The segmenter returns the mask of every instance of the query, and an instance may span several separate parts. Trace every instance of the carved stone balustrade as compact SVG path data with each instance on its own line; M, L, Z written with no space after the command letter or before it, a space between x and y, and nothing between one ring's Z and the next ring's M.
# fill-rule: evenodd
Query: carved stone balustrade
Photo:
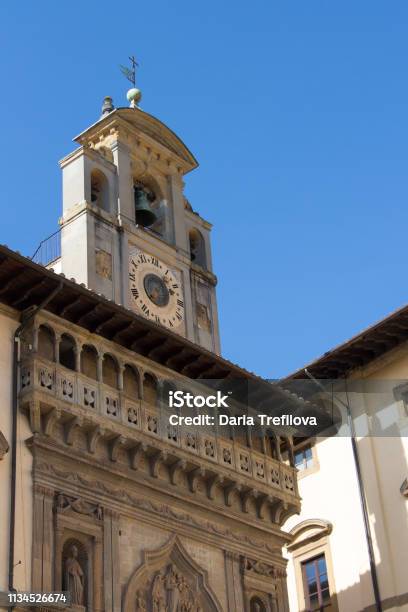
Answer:
M247 512L251 505L256 508L257 518L262 519L269 514L273 522L281 523L287 515L297 511L299 504L296 482L296 469L241 444L234 440L226 439L207 429L170 425L165 411L142 400L129 397L126 393L40 357L34 355L23 359L21 370L20 393L20 407L29 413L32 430L52 437L54 425L58 422L63 426L65 444L74 445L76 429L83 430L87 439L87 452L95 454L98 442L108 445L110 460L116 462L123 456L131 469L136 470L147 464L150 478L158 478L161 466L165 467L169 482L175 485L184 476L191 494L203 487L209 499L215 499L215 489L222 490L223 505L232 507L234 499L239 499L241 512Z

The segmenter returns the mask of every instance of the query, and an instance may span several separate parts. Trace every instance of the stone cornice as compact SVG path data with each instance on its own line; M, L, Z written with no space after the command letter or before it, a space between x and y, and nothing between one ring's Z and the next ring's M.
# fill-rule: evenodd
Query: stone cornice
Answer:
M286 544L290 538L288 534L278 530L270 531L268 535L249 535L247 530L258 531L250 522L246 527L243 523L240 531L237 523L234 528L203 518L209 512L193 514L184 510L180 510L154 498L135 494L135 489L125 487L124 482L120 480L122 486L114 487L99 479L93 479L89 477L89 470L85 477L81 472L81 465L65 469L60 469L47 460L38 457L35 461L34 472L36 482L44 483L44 486L56 486L56 484L68 494L85 497L92 502L119 514L137 517L159 527L163 527L163 520L173 532L192 536L219 546L221 541L226 549L232 552L241 552L243 542L257 559L283 567L287 562L280 557L280 547Z

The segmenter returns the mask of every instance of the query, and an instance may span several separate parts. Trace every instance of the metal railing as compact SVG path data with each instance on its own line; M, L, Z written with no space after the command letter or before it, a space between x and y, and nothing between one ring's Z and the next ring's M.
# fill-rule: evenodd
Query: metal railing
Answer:
M31 258L32 261L38 264L45 266L60 258L61 254L61 228L48 237L40 242L36 250Z

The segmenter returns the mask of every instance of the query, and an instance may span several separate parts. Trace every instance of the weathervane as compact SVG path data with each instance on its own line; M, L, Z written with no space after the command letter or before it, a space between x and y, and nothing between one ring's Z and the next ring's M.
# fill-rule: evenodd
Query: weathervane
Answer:
M136 59L133 55L128 57L131 64L131 68L125 67L127 66L120 65L120 69L122 73L131 83L133 87L127 92L127 98L132 108L136 108L141 98L141 91L135 87L136 79L136 69L139 65L136 60Z
M128 80L132 83L133 87L135 87L136 75L136 67L140 67L136 60L137 59L133 56L129 56L129 59L131 63L131 68L121 65L120 66L121 71Z

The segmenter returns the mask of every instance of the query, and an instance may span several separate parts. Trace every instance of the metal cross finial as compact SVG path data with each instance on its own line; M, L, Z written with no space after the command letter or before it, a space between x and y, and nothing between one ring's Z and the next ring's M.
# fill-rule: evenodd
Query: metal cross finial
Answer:
M135 87L136 73L136 69L139 65L136 60L136 59L133 55L129 57L129 59L132 67L131 68L121 65L120 66L121 71L128 80L132 83L133 87Z

